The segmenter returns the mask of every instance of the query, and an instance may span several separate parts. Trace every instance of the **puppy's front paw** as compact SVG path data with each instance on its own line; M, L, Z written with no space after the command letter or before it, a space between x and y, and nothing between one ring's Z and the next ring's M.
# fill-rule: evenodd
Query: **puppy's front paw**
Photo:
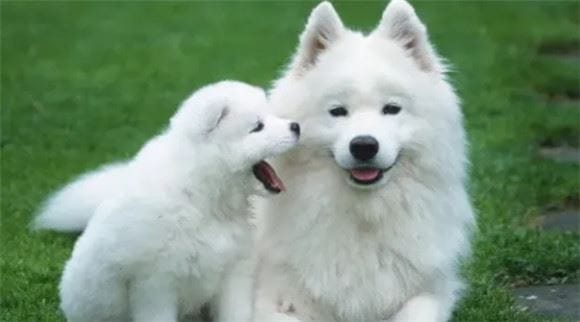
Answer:
M296 313L296 309L294 304L290 301L286 299L279 299L277 303L277 312L285 314L294 314Z

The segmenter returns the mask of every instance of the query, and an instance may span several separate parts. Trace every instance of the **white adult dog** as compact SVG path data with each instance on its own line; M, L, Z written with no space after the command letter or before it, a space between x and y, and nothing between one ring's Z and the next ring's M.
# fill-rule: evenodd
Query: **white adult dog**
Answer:
M248 197L254 190L253 173L267 189L275 193L282 191L284 186L273 170L263 159L283 153L297 143L300 128L298 124L265 114L266 98L263 90L243 83L228 81L202 88L186 100L172 119L168 130L148 142L134 159L124 164L106 168L84 177L61 192L49 202L49 209L72 209L80 205L97 204L96 212L76 244L71 258L66 265L60 285L61 307L69 321L105 322L122 321L141 321L172 322L196 311L205 303L217 298L228 272L237 259L247 254L252 241L248 215ZM54 228L67 228L67 221L59 212L45 212L39 223ZM83 188L103 191L110 190L110 196L102 201L76 200ZM90 191L85 191L85 197L90 197ZM90 217L84 213L80 218Z
M258 206L261 234L258 252L255 309L255 321L322 321L361 322L384 321L408 322L445 321L449 319L463 287L457 270L460 259L469 252L474 216L466 189L466 141L458 99L445 74L445 67L429 42L425 27L418 18L410 4L403 0L393 0L388 5L377 28L368 35L346 29L330 3L323 2L313 10L292 61L284 76L276 82L271 92L271 101L276 115L298 120L304 128L300 146L275 160L275 166L283 177L287 178L287 193L277 198L261 201Z

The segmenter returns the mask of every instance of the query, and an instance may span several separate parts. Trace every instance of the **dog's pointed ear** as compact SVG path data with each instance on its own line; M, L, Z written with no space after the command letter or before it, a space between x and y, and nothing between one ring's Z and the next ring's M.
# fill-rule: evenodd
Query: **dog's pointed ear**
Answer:
M300 37L300 42L296 53L293 59L290 69L298 75L301 75L310 68L315 65L319 55L327 49L334 42L340 37L344 29L343 24L339 16L330 2L325 1L316 6L311 13L305 28Z
M415 61L421 69L427 72L443 72L443 67L432 46L429 41L426 28L417 16L413 7L405 0L391 0L384 11L379 25L373 33L373 34L393 40L400 44L410 55Z

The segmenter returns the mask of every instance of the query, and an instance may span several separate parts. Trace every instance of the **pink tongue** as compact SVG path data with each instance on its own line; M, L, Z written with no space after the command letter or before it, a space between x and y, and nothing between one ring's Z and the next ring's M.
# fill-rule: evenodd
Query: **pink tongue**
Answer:
M370 181L375 179L380 174L380 170L378 169L354 169L350 171L351 175L356 179L360 181Z
M277 188L281 190L281 191L285 191L286 189L282 181L277 175L275 171L267 162L263 161L260 165L262 170L268 178L269 182L269 183L273 188Z

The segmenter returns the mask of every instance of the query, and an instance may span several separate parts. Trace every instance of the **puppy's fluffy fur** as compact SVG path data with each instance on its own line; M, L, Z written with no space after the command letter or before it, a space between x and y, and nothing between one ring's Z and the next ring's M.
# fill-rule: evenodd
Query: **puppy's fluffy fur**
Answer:
M45 212L37 222L41 226L64 229L83 227L90 214L76 214L70 210L80 211L96 207L96 213L77 242L71 258L66 265L60 285L61 307L69 321L174 321L197 310L205 303L217 297L225 276L237 258L244 256L251 244L250 228L247 219L247 200L254 187L252 166L265 158L274 156L289 149L297 142L298 134L291 130L289 121L266 115L262 109L266 104L265 94L261 89L241 83L228 81L202 88L183 103L165 132L149 141L132 161L103 168L72 183L50 201L47 209L67 211ZM88 196L94 199L78 201L74 198Z
M300 44L288 70L271 91L271 101L277 115L299 120L305 129L300 147L278 158L275 164L282 176L287 178L288 192L279 198L261 201L258 205L262 234L259 245L255 310L257 321L317 321L370 322L374 321L441 322L449 319L462 287L458 273L458 262L469 252L469 239L474 217L466 189L466 142L459 103L452 87L446 80L445 68L429 41L425 27L405 0L392 0L387 7L377 28L367 35L346 29L332 6L325 2L314 9L300 39ZM373 137L376 142L376 155L367 160L358 159L353 151L354 138Z

